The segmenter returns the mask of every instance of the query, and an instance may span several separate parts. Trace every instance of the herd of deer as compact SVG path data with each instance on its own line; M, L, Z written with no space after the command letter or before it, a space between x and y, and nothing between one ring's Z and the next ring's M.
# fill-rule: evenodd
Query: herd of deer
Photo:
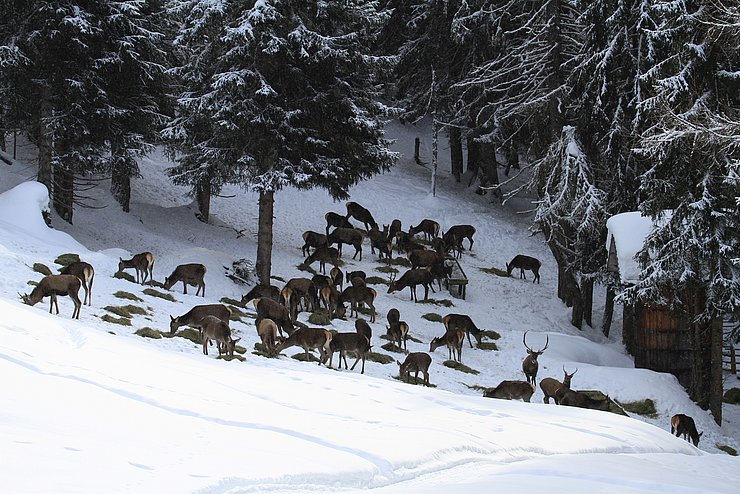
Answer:
M343 244L350 244L356 249L353 258L362 259L362 241L369 236L372 254L377 248L379 257L392 258L394 240L398 251L408 255L412 267L399 278L390 277L388 290L389 294L409 287L412 301L417 301L416 287L421 284L425 290L424 301L436 280L440 284L451 273L444 261L451 251L458 258L464 249L461 241L467 239L472 250L475 228L470 225L456 225L443 233L438 222L426 218L403 233L400 220L395 219L381 231L368 209L348 201L346 217L332 212L326 213L326 234L309 231L303 233L305 266L319 260L321 273L309 278L293 278L283 287L257 285L241 298L242 305L252 302L257 313L255 325L264 353L274 356L292 346L303 347L307 361L310 350L315 349L320 353L319 363L332 367L334 353L339 351L339 367L347 367L346 352L355 352L356 358L351 370L362 360L361 374L365 369L366 354L371 350L372 329L364 319L359 318L358 309L366 304L370 309L372 324L376 318L375 299L378 292L365 284L366 274L362 271L343 273L338 266ZM59 314L57 295L69 296L74 304L73 318L79 318L81 305L91 305L94 270L91 264L79 261L60 269L60 274L45 276L29 294L19 294L26 304L33 305L50 296L50 314L54 306ZM212 341L216 342L219 353L232 356L239 338L233 339L229 323L233 311L224 304L197 305L181 316L170 318L170 333L174 334L181 326L192 326L200 331L203 353L208 356L208 348ZM386 336L407 355L404 362L398 361L400 378L408 383L413 372L415 384L421 371L424 385L429 386L429 368L433 358L426 352L408 352L406 343L409 330L408 323L400 320L400 312L393 307L387 314ZM535 392L539 357L549 346L549 336L541 350L534 350L526 343L526 331L523 340L527 355L521 365L526 381L506 380L484 392L485 397L529 401ZM483 333L466 314L448 314L441 319L446 332L430 342L429 353L445 345L451 360L461 362L465 334L472 349L471 334L480 345ZM564 378L562 382L550 377L540 380L544 404L552 398L556 404L608 411L611 398L595 399L582 392L571 389L571 381L577 369L570 374L563 366ZM299 309L314 311L322 302L331 318L345 318L347 302L356 318L354 333L333 333L325 328L294 327ZM183 293L187 294L187 285L197 286L196 295L205 296L205 267L202 263L181 264L164 280L164 287L168 290L178 282L183 282ZM118 273L134 268L137 284L153 280L154 255L145 251L127 260L119 258ZM698 445L700 436L691 417L678 413L671 418L671 432ZM506 266L508 276L517 267L525 280L525 270L533 271L533 282L539 283L540 261L532 257L517 254ZM432 251L414 241L414 236L420 233L432 244ZM348 218L353 218L365 224L366 233L353 227ZM326 262L334 264L327 277L325 268ZM84 302L79 301L79 288L84 288Z

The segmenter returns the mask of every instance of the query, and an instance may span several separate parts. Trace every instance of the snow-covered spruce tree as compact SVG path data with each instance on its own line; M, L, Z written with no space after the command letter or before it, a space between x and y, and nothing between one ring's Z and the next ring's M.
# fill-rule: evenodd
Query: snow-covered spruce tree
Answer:
M242 184L259 192L259 226L256 270L260 283L270 284L273 201L275 192L288 185L303 189L323 187L335 198L346 198L350 186L392 166L396 158L383 138L381 119L388 115L388 109L377 101L376 77L378 69L387 68L388 59L369 55L370 40L386 17L373 2L357 1L332 2L265 1L188 2L193 13L185 22L186 28L193 28L181 41L194 57L179 73L186 81L190 78L201 81L203 86L186 87L179 100L179 117L165 133L168 137L185 143L183 159L175 172L179 180L197 180L209 166L214 178Z

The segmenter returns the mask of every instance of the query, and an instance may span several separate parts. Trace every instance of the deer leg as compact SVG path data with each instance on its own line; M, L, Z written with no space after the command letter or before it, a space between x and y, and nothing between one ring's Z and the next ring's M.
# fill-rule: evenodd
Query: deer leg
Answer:
M183 281L184 294L187 294L187 284L183 279L182 283Z

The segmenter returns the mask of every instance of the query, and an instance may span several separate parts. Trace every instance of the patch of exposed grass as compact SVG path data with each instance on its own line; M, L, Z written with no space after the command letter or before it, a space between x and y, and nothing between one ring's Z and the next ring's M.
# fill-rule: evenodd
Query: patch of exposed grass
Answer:
M436 313L428 313L421 316L424 319L433 322L442 322L442 316Z
M375 285L382 284L387 285L390 283L389 280L376 276L368 276L365 281L366 285Z
M497 340L501 338L501 336L498 332L491 330L483 330L481 331L482 337L492 340Z
M493 268L479 268L480 271L490 274L496 275L502 277L509 277L507 271L499 269L495 267L491 267Z
M371 316L372 314L372 312L370 308L368 307L358 307L357 310L357 312L364 315Z
M496 344L497 343L489 342L482 342L478 344L475 346L479 349L489 351L495 351L499 350Z
M395 353L400 353L402 354L406 353L403 349L398 347L397 345L392 342L388 342L388 343L382 345L381 348L387 351Z
M724 394L723 398L723 402L736 405L740 404L740 388L732 388L727 390Z
M123 317L119 318L112 316L109 314L105 314L100 318L104 321L111 323L127 326L131 326L131 320L128 318Z
M295 354L290 358L292 358L299 361L306 362L304 361L314 362L318 362L321 360L313 354L309 352L308 357L308 359L306 359L305 352L301 352L296 354Z
M236 354L232 356L223 354L217 357L217 359L229 361L236 360L243 362L247 360L244 356Z
M267 358L275 358L279 355L273 350L268 350L261 342L257 342L254 346L254 350L252 354L260 356Z
M398 257L390 259L388 258L378 259L377 262L384 264L388 266L400 266L404 267L411 268L411 262L407 258L403 257ZM379 268L375 268L379 270Z
M135 334L143 337L155 339L160 339L164 336L158 330L148 327L143 327L136 331Z
M243 309L245 308L245 307L244 303L243 305L240 300L236 300L228 297L221 297L220 302L224 304L231 305L239 307Z
M129 292L119 290L113 294L116 297L122 299L129 300L137 302L143 302L143 299Z
M103 308L103 309L121 317L131 318L135 315L147 315L147 310L138 306L129 304L125 306L107 306Z
M114 273L113 277L115 278L122 279L128 281L132 283L136 283L136 280L134 276L123 271L119 271L119 272Z
M732 456L738 456L738 451L733 448L727 445L721 445L717 443L716 447L726 453Z
M164 284L155 280L148 280L145 284L149 286L151 286L156 287L161 289L165 289Z
M332 323L331 322L328 312L324 309L320 309L310 314L308 318L308 322L313 325L326 326Z
M489 388L484 386L478 385L468 385L464 383L461 384L463 384L469 389L477 391L484 393L488 390L494 388Z
M444 366L463 372L474 375L478 375L480 372L465 365L459 362L452 360L447 360L443 362Z
M173 302L177 301L171 294L159 291L152 288L147 288L143 290L143 293L147 295L164 299Z
M384 354L375 352L366 352L366 360L382 364L390 364L395 362L395 359L389 355Z
M375 268L377 272L378 271L384 273L394 274L399 272L399 270L390 266L382 266Z
M421 372L420 371L418 378L418 382L414 382L414 376L412 375L409 376L409 380L407 381L403 379L399 376L392 376L393 379L409 384L414 385L418 384L423 386L424 385L423 376ZM434 388L438 387L434 384L430 383L428 387Z
M654 419L658 417L657 411L653 400L648 398L648 399L641 400L632 402L620 403L623 409L628 412L638 414L650 418Z
M74 253L67 253L59 256L55 259L54 263L64 267L75 262L79 262L80 260L79 255Z
M434 299L430 298L426 300L419 300L418 303L427 304L432 304L438 306L442 306L447 308L455 306L454 305L454 304L451 300L447 299Z
M41 263L34 263L32 267L32 270L41 274L45 276L51 275L52 274L50 269L45 265Z
M194 343L198 345L202 345L200 334L198 330L192 328L186 327L186 328L178 330L174 336L184 338L189 340Z

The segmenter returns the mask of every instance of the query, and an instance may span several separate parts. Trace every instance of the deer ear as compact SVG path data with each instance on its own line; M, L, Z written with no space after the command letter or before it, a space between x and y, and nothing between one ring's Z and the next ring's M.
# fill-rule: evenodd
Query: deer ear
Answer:
M170 315L171 321L175 321L175 318Z

